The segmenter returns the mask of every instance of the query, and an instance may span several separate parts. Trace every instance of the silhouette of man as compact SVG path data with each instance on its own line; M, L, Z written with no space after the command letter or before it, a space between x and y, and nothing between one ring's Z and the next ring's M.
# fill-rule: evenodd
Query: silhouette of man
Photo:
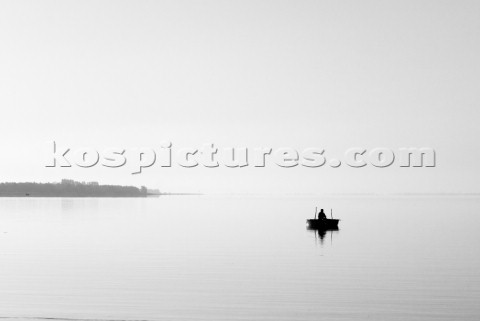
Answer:
M323 209L321 209L320 213L318 215L318 219L321 220L326 220L326 216Z

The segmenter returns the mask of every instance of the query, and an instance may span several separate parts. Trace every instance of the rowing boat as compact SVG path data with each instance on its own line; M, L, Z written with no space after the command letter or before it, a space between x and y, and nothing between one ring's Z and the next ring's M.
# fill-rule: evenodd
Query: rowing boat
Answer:
M318 229L331 229L338 228L339 219L307 219L307 223L309 228Z

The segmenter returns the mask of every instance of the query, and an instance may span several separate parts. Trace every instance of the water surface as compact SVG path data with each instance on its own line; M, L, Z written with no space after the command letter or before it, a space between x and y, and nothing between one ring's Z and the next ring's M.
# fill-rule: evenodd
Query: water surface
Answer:
M0 317L9 320L48 318L102 320L425 320L480 320L480 198L468 197L234 197L206 196L169 196L159 198L133 199L0 198ZM331 206L335 217L342 219L339 230L320 235L305 229L305 219L312 217L315 205L323 206L329 216Z

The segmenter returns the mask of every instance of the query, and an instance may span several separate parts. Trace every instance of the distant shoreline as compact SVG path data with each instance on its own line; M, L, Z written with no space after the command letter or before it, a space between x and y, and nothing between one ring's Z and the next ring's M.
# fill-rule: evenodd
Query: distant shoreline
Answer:
M202 193L162 192L157 189L148 189L144 186L138 187L132 186L110 185L101 185L97 182L80 182L68 179L64 179L60 182L54 183L18 182L8 182L0 183L0 197L35 198L60 198L64 197L69 198L140 198L164 196L186 196L203 195Z
M0 198L147 198L163 196L201 196L206 194L198 193L162 193L158 194L149 194L145 196L113 196L115 195L110 196L84 195L80 196L76 195L19 195L4 195L0 194Z
M63 179L60 183L46 183L24 182L23 183L13 182L0 183L0 197L146 197L150 194L159 194L159 190L149 190L144 186L138 188L134 186L106 185L101 185L97 182L79 182L67 179Z

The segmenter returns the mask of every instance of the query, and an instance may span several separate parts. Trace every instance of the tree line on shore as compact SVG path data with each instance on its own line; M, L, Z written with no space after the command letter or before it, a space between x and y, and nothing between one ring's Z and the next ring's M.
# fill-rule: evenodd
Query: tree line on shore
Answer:
M101 185L97 182L80 182L68 179L64 179L58 183L47 183L25 182L20 183L14 182L10 182L0 183L0 197L58 197L146 197L148 193L147 187L143 186L140 188L133 186L107 185Z

